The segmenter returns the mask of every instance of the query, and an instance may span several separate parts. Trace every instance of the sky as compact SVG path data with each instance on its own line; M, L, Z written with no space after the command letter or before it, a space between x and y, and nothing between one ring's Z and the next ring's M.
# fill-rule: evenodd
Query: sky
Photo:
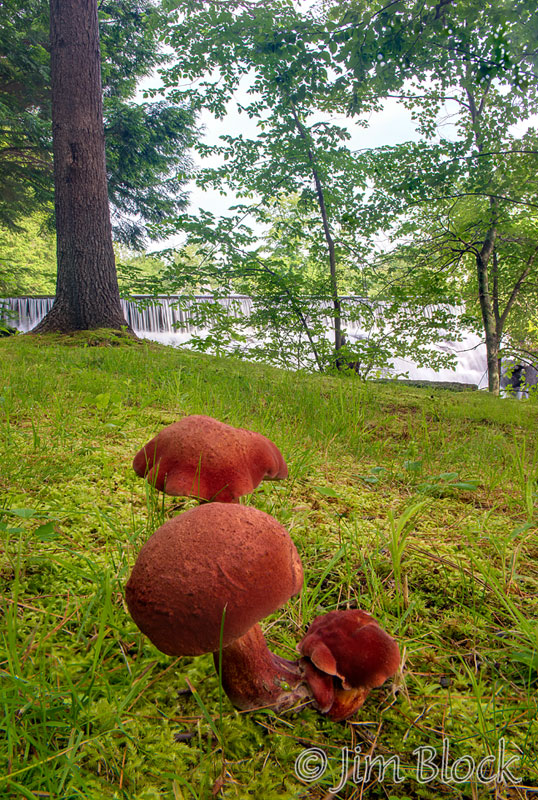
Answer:
M368 115L369 127L365 128L343 116L329 118L334 122L348 129L353 138L347 143L350 150L361 149L386 145L393 145L416 138L416 129L409 112L398 104L396 100L389 99L385 101L383 111ZM215 120L210 114L202 115L200 122L205 128L204 142L215 145L222 134L236 135L241 133L245 136L255 137L257 132L255 120L230 108L229 114L222 120ZM231 203L217 192L204 192L194 186L191 191L191 203L193 207L202 207L214 213L224 213Z

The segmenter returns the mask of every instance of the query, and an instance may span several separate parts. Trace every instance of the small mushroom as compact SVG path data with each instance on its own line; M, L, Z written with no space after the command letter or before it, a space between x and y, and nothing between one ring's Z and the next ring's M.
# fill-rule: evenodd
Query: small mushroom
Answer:
M380 627L376 620L367 612L355 609L330 612L315 619L297 648L303 657L300 663L313 696L320 711L326 714L334 721L346 720L362 706L371 689L382 685L386 679L396 672L400 663L400 653L396 641Z
M203 500L230 503L237 503L240 496L252 492L262 480L273 480L286 478L288 474L286 463L276 445L260 433L233 427L205 415L190 415L164 428L137 453L133 462L133 467L137 475L145 478L159 490L175 496L193 496Z
M156 531L142 547L126 587L127 606L135 622L159 650L171 656L195 656L212 651L217 669L220 661L222 685L234 705L241 709L269 706L278 709L287 708L309 692L300 684L301 673L296 662L290 662L270 652L258 622L282 606L301 589L303 581L302 562L286 529L271 516L251 507L219 503L211 503L188 510L167 522Z

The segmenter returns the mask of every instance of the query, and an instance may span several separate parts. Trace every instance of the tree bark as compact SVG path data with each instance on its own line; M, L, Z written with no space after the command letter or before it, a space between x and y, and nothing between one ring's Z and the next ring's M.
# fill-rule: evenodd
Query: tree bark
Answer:
M499 350L502 334L499 311L499 291L498 268L495 246L497 235L497 220L498 214L497 203L494 197L490 196L489 200L490 208L490 222L481 249L476 255L477 280L479 301L483 323L485 336L488 377L488 390L492 393L498 395L500 391L501 360L499 356ZM465 89L471 118L474 138L478 155L483 152L480 124L490 87L489 80L484 88L481 100L477 107L474 91L467 85ZM489 271L490 260L493 260L492 277L494 286L490 288ZM471 75L469 65L467 65L467 76Z
M57 282L56 299L52 309L34 331L38 333L52 331L66 332L104 327L118 329L127 325L121 306L115 264L107 189L97 6L97 0L50 0L50 37L55 207L57 238Z
M488 390L498 396L500 387L498 366L499 354L499 339L493 302L489 285L489 276L488 272L489 262L493 254L497 232L494 222L489 228L482 247L476 256L477 277L479 300L485 333L488 376Z
M330 227L326 208L324 192L317 168L314 154L310 146L306 132L293 103L291 103L291 108L297 130L301 139L305 142L307 149L307 154L314 181L326 243L328 247L331 294L334 316L334 330L336 359L335 363L338 368L341 366L337 355L342 348L343 342L341 322L342 318L342 309L338 290L335 246Z

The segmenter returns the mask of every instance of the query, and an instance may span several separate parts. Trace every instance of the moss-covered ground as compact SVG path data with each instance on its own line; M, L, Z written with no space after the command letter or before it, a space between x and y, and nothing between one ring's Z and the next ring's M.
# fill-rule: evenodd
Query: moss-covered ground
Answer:
M347 798L524 798L538 794L538 445L538 402L389 384L363 383L353 377L311 376L96 334L68 338L17 336L0 341L0 704L0 797L123 800ZM211 655L175 660L159 653L134 625L125 607L124 586L141 545L162 522L196 502L159 496L131 470L132 455L163 426L194 412L264 433L279 446L290 468L288 481L264 484L243 501L271 513L288 528L301 554L306 574L304 592L263 625L271 647L288 658L316 614L338 608L359 607L370 611L399 642L403 656L401 673L371 694L363 708L347 723L332 723L308 705L277 715L267 710L238 714L221 694Z

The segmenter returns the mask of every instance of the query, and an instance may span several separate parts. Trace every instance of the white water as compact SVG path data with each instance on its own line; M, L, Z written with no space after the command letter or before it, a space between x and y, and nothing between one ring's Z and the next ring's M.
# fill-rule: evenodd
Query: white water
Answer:
M132 302L122 301L126 320L138 336L174 346L187 345L192 334L203 336L207 331L189 324L189 309L196 303L213 300L211 296L206 295L183 301L180 308L174 304L178 298L158 297L159 305L148 305L145 309ZM454 354L457 360L457 368L436 370L425 367L419 367L410 360L395 358L393 364L395 374L407 373L409 380L447 381L474 384L481 388L487 386L487 372L485 346L478 335L468 332L462 342L442 341L431 349ZM54 297L23 297L0 300L0 310L8 323L22 332L31 331L52 307ZM253 302L249 297L236 295L218 300L230 314L249 316ZM346 335L350 344L368 334L358 324L349 322L347 328ZM328 332L331 326L331 319L328 315L326 321ZM434 309L424 309L427 314L435 313Z

